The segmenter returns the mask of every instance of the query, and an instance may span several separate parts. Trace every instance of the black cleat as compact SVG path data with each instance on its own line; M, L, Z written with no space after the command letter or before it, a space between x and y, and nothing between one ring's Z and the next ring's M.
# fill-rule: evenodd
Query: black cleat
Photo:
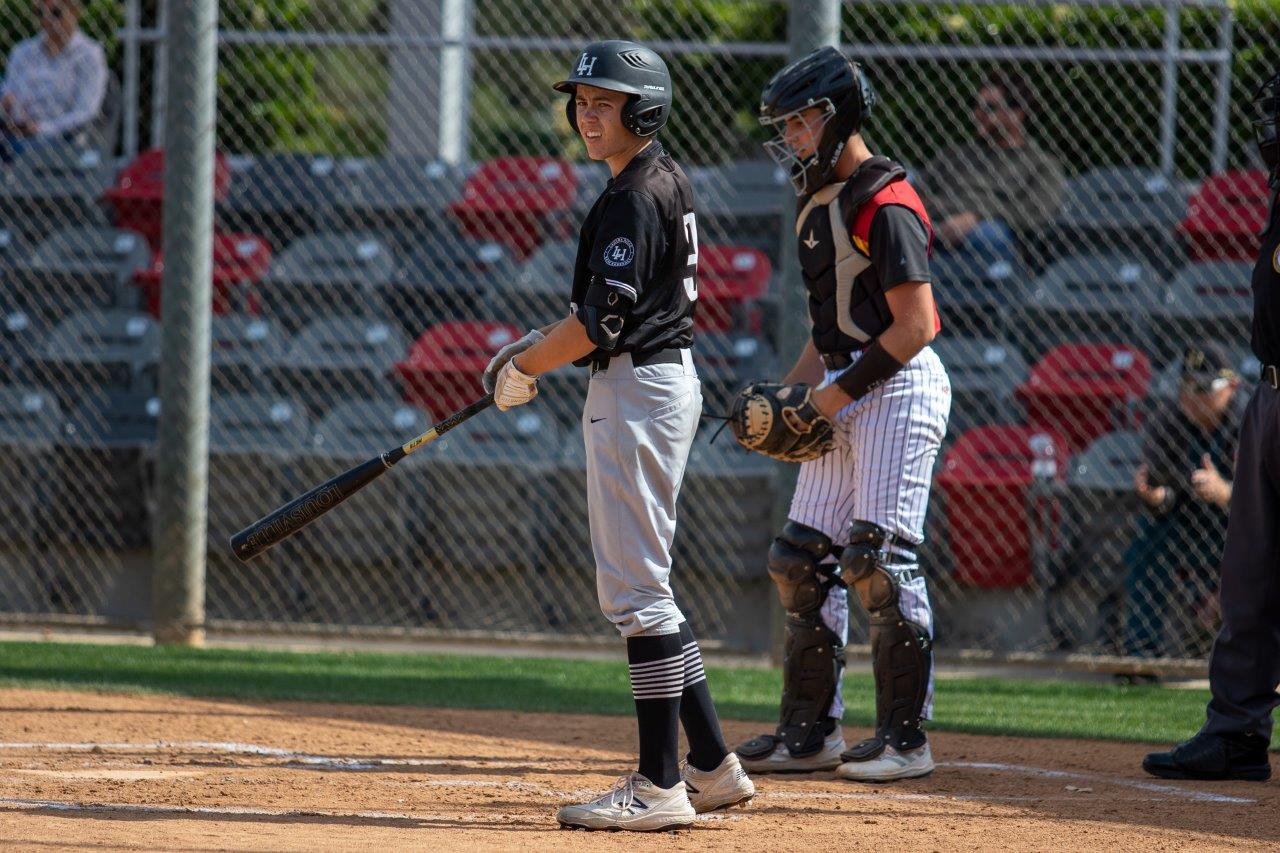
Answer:
M1202 733L1167 751L1147 754L1143 762L1143 768L1148 774L1167 779L1264 781L1270 778L1271 772L1267 751L1269 743L1259 735L1249 734L1227 736Z

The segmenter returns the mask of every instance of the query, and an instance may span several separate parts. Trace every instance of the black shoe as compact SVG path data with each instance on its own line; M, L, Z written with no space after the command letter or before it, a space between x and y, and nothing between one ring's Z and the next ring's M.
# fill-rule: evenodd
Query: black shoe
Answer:
M1168 752L1148 753L1143 762L1143 769L1150 774L1162 778L1171 779L1264 781L1270 778L1271 771L1267 751L1269 742L1255 734L1247 734L1226 736L1202 733L1174 747Z

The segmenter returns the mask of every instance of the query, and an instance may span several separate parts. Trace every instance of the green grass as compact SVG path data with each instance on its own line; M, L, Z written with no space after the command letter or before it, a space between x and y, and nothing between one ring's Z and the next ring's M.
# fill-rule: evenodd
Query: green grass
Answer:
M611 662L421 654L339 653L8 642L0 644L0 685L104 690L257 700L294 700L391 705L628 715L634 712L624 665ZM939 686L934 729L1009 735L1094 738L1162 742L1179 740L1194 732L1202 721L1207 692L1069 682L976 678L943 680ZM708 676L723 718L769 722L775 719L781 678L777 670L708 667ZM847 723L869 726L873 719L872 684L861 663L846 681Z

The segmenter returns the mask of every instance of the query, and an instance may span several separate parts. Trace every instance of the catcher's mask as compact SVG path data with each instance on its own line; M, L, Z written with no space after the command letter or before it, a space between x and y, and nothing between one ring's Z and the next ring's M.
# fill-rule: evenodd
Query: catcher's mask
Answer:
M758 116L761 124L776 131L775 137L764 144L765 150L778 164L786 169L797 194L801 196L812 194L831 180L831 174L851 135L858 132L871 113L876 97L861 65L849 59L833 47L824 47L788 65L775 74L762 92ZM822 109L820 118L806 120L815 143L813 152L802 157L796 153L786 139L786 121L813 107Z

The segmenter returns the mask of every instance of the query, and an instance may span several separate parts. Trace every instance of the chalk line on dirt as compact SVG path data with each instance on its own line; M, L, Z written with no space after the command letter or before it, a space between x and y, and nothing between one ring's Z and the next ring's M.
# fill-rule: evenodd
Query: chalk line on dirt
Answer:
M1201 791L1184 789L1177 786L1111 776L1056 770L1019 765L989 762L956 762L938 762L938 766L968 769L983 769L1017 773L1045 778L1100 782L1125 786L1141 790L1165 794L1197 801L1242 804L1255 804L1257 800Z
M0 751L18 751L37 750L82 752L196 750L287 759L291 763L341 770L371 770L392 766L438 766L444 764L494 768L524 766L529 762L438 759L391 758L346 756L325 756L261 745L233 742L175 742L157 741L150 743L104 743L76 742L62 743L0 742ZM939 767L986 770L1045 778L1113 784L1162 795L1202 802L1253 804L1255 799L1182 788L1178 786L1110 776L994 762L945 761L937 763ZM845 792L840 795L852 799L869 798L928 798L936 795L916 794L885 794L861 795L856 792Z

